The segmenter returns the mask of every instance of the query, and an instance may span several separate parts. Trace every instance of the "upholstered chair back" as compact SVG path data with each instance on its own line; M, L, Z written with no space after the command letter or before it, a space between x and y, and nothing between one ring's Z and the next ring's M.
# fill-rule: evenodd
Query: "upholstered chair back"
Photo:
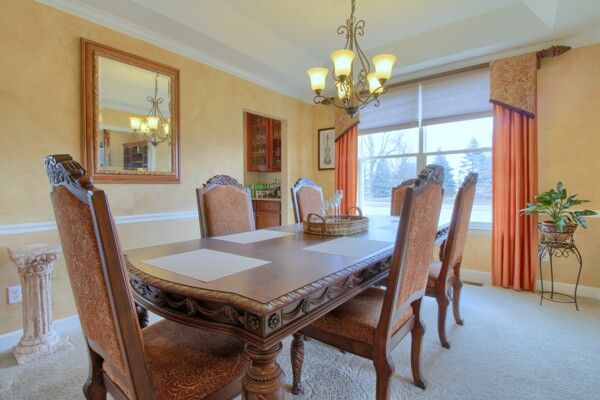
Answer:
M321 206L323 199L322 188L308 178L300 178L291 189L292 201L294 209L294 214L296 223L305 221L308 215L312 213L320 215L322 214L322 210Z
M51 197L64 256L83 332L89 345L104 361L105 369L123 390L130 392L134 380L141 386L151 387L143 358L143 347L140 329L137 321L120 246L111 212L104 192L95 188L82 167L68 155L46 156L45 163L46 171L52 186ZM145 393L133 390L136 398L153 398L152 392ZM136 365L134 372L131 365Z
M442 256L442 265L439 279L446 279L447 275L451 269L459 267L462 260L464 248L469 226L470 219L474 201L478 176L477 173L472 172L467 175L458 191L456 196L447 239L444 245Z
M413 302L423 297L425 291L443 197L443 168L436 165L428 165L419 175L418 179L405 182L405 197L395 247L390 266L390 274L382 313L387 312L391 313L387 317L382 315L381 320L391 323L397 319L401 319Z
M208 180L204 187L197 189L197 197L199 213L201 233L203 237L211 237L251 231L255 229L255 222L252 204L251 196L247 188L242 187L235 179L225 175L218 175Z

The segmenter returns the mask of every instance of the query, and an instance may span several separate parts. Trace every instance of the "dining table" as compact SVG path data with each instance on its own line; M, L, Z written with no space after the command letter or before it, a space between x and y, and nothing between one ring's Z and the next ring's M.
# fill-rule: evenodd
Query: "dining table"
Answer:
M246 343L245 350L251 361L242 380L242 398L250 400L282 399L284 374L277 360L283 340L370 287L387 279L400 218L392 216L369 216L369 230L349 236L339 237L315 235L303 232L303 223L231 235L198 239L129 250L124 255L135 302L140 306L164 318L198 328L215 331L241 339ZM435 239L436 245L442 245L447 236L448 224L440 221Z

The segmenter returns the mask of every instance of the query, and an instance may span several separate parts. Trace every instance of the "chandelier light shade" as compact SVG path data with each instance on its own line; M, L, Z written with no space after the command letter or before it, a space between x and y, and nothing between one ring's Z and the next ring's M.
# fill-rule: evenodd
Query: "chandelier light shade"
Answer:
M142 121L142 119L137 117L129 117L130 122L130 126L133 131L139 131L141 127Z
M346 44L344 48L333 52L331 56L334 66L333 77L337 91L337 97L327 97L322 94L326 87L326 78L328 74L328 69L324 67L314 67L308 69L312 90L316 93L314 103L327 105L332 104L343 109L351 116L355 115L359 109L374 101L375 106L379 106L379 96L387 91L385 84L391 77L393 66L397 58L391 54L382 54L372 57L374 72L372 72L370 63L361 48L357 40L359 36L364 36L365 20L356 20L354 15L355 9L355 0L351 0L351 14L344 25L338 26L337 33L345 36ZM353 67L356 62L358 70Z
M391 54L381 54L373 57L373 62L378 79L383 79L387 80L390 79L393 66L397 58Z
M158 74L155 75L154 96L149 96L145 99L152 104L148 113L145 118L135 117L129 117L130 122L130 126L133 132L143 135L146 140L156 147L161 143L170 140L170 131L169 120L165 118L160 109L160 105L165 101L162 97L158 97Z
M326 84L326 77L328 73L328 69L321 67L316 67L312 68L309 68L307 72L309 76L311 82L311 86L312 90L319 93L325 88Z
M352 68L352 63L355 56L353 52L349 50L343 49L335 51L331 54L331 58L334 64L334 71L335 75L338 79L343 80L351 74Z
M377 73L369 73L367 77L369 84L369 89L370 93L374 93L378 94L382 93L384 89L380 82L379 78Z

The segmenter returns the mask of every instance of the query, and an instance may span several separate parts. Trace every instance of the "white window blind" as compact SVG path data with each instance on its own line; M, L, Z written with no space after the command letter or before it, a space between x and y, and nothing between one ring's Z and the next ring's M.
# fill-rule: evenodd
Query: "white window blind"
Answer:
M360 111L360 115L359 134L365 134L372 133L375 131L381 131L383 127L387 130L409 129L418 126L419 88L418 84L407 85L391 88L386 94L381 96L381 102L378 108L370 105Z
M379 107L368 106L360 111L359 134L367 134L377 132L395 130L474 118L479 118L491 115L491 105L489 101L489 68L482 68L432 79L425 79L420 82L390 88L388 92L381 97L381 103Z
M427 80L422 82L422 125L430 125L454 120L458 117L462 120L469 118L479 118L490 114L492 108L489 102L489 89L490 85L489 74L489 69L485 68L451 75L435 79Z

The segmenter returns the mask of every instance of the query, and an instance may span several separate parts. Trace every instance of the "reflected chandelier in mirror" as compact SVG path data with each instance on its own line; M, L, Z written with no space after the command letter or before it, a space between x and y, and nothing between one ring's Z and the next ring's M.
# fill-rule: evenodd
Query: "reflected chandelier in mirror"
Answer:
M82 39L82 80L84 127L84 159L86 167L95 181L111 183L179 183L179 70L118 50Z

